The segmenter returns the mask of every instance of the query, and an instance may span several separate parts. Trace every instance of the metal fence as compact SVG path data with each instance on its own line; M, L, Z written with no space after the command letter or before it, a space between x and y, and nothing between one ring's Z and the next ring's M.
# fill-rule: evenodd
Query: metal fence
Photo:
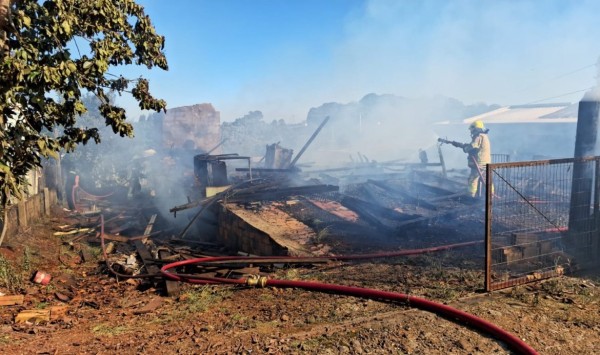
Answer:
M485 289L490 291L526 283L563 274L579 268L584 268L592 262L599 259L600 252L598 242L600 236L598 232L600 189L599 181L600 165L600 157L488 164L486 171L486 271Z
M491 154L491 157L492 163L505 163L510 162L510 155L508 154Z

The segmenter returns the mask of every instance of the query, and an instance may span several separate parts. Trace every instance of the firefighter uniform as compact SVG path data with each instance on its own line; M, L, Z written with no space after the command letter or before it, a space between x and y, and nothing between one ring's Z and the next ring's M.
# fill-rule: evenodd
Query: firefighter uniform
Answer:
M491 163L491 150L489 138L487 132L484 128L483 122L478 120L472 123L469 127L472 139L471 143L467 144L463 147L463 151L468 154L468 166L471 170L468 179L468 192L471 197L476 197L481 177L485 178L486 168L486 164ZM480 182L484 184L485 180Z

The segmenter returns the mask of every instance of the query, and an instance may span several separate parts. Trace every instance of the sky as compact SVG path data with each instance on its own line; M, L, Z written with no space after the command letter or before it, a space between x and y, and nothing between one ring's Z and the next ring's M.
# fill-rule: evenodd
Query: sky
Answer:
M166 37L165 51L169 65L168 71L135 67L115 68L114 72L132 78L143 76L150 80L150 90L155 96L166 100L169 108L210 102L220 114L222 121L231 121L251 111L262 111L266 121L282 119L289 123L304 121L310 108L329 102L347 103L357 101L368 93L391 94L411 98L423 98L440 95L456 98L466 104L481 103L506 105L579 101L586 90L596 85L598 77L596 63L600 54L600 1L539 0L535 1L469 0L245 0L138 0L151 18L158 33ZM142 115L132 99L125 97L119 100L133 120Z

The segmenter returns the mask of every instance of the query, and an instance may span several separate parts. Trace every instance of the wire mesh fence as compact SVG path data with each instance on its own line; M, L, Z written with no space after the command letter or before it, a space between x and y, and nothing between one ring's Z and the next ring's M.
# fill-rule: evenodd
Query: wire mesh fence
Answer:
M600 156L587 158L490 164L487 166L486 233L486 290L490 291L525 283L562 274L584 266L598 257L599 253L598 244L598 199L599 191L598 180Z

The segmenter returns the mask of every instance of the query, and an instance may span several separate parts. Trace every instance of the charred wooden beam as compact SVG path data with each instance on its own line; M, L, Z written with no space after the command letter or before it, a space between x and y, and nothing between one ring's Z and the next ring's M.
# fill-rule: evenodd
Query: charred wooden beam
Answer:
M438 208L437 206L422 199L413 196L407 192L404 188L398 187L393 187L388 184L384 182L370 179L367 182L379 187L401 198L408 203L409 203L428 209L433 210L437 210Z
M165 279L166 289L167 295L171 297L179 295L180 290L179 287L179 283L175 281L168 279L166 281ZM158 251L158 253L159 259L163 260L167 259L172 256L172 253L167 250L162 249Z
M283 169L273 168L236 168L235 170L238 172L248 172L252 171L254 172L273 173L295 173L299 172L299 169L295 168L287 168Z
M259 190L251 192L242 192L233 194L227 197L227 202L241 202L276 200L290 197L296 195L301 195L318 194L330 192L338 192L340 187L332 185L312 185L310 186L288 187L282 188Z
M408 214L386 207L349 196L345 196L342 200L354 205L360 205L366 209L372 214L391 220L400 222L410 220L421 217L423 215Z
M457 200L458 202L471 203L466 197L468 196L467 193L463 192L458 192L460 193L453 193L455 194L441 196L430 198L427 200L430 202L434 202L446 200Z
M422 181L427 181L434 180L438 185L448 187L449 189L453 189L458 190L465 189L465 183L454 180L445 176L441 176L430 172L419 171L415 171L416 176Z
M141 259L146 269L149 274L153 274L160 275L160 268L156 264L150 252L145 244L140 240L134 240L133 243L135 247L137 252ZM153 282L156 287L157 284L156 279Z
M153 227L156 220L157 214L153 214L150 219L144 231L144 236L149 236L152 232Z
M456 191L452 191L447 189L432 185L420 182L415 181L411 183L414 186L418 189L424 189L437 195L442 196L448 196L453 195L457 192Z
M213 199L211 198L207 198L205 199L193 201L184 205L176 206L170 209L169 212L174 213L178 212L179 211L185 210L199 206L204 204Z
M340 202L343 206L353 211L358 214L361 219L363 219L372 225L386 232L393 232L393 227L385 223L378 217L374 215L373 211L370 207L374 205L362 200L348 196L345 196Z
M305 144L297 155L292 161L289 166L289 168L293 168L299 159L303 154L308 147L316 137L321 130L329 120L330 118L331 117L327 116L313 134Z

